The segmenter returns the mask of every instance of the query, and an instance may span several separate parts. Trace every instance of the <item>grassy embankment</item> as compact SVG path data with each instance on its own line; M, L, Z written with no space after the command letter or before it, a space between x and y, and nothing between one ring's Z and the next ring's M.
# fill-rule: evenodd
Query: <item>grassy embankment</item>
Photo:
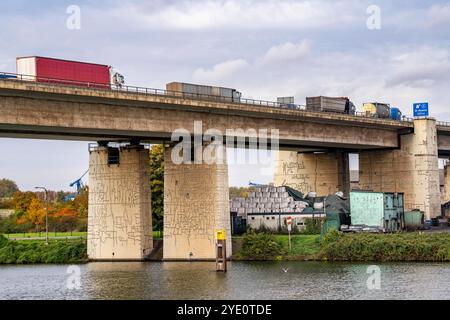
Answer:
M319 260L342 261L378 261L382 262L395 261L450 261L450 233L421 233L371 234L344 234L332 231L321 240L319 235L292 235L292 250L289 250L288 237L284 235L252 234L234 239L237 250L234 254L235 260Z
M321 240L319 235L292 235L292 249L289 250L288 235L276 235L260 233L256 234L252 233L242 237L234 237L234 259L239 260L318 260L341 261L378 261L382 262L395 261L450 261L450 233L407 233L385 234L344 234L336 232L330 232ZM0 236L0 264L51 263L71 263L87 261L86 246L86 239L59 240L52 239L47 246L44 241L37 240L13 241Z
M3 235L9 239L22 238L40 238L44 240L46 235L45 232L30 232L28 233L15 233L5 234ZM49 232L49 238L58 237L87 237L87 232ZM153 231L153 238L157 239L162 238L162 232L160 231Z
M0 264L21 264L44 263L78 263L87 261L87 251L85 239L61 240L53 240L49 241L48 245L43 241L38 240L36 241L29 240L25 241L10 241L0 234Z
M79 239L51 239L56 236L54 233L49 233L50 238L48 246L45 242L45 233L23 233L3 235L0 234L0 264L33 264L44 263L53 264L82 263L88 261L87 253L86 232L68 232L66 233L56 233L57 238L58 237L79 236ZM152 236L156 239L162 237L162 232L154 231ZM11 240L16 238L40 238L37 240Z

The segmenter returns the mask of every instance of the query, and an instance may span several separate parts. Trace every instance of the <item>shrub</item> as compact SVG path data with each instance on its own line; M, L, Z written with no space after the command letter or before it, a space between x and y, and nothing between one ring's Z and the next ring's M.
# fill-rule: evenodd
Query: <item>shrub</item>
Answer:
M333 260L374 261L450 261L450 234L442 233L430 234L408 233L384 234L367 234L363 233L355 234L342 234L335 230L331 230L324 237L321 244L321 257Z
M281 244L276 241L273 234L267 233L261 233L249 232L244 236L242 248L240 255L241 258L249 260L277 260L281 256L285 254L285 252Z
M0 235L0 248L2 248L8 241L8 239L4 236L1 234Z
M321 232L322 225L324 220L323 218L305 218L305 229L302 234L306 234L310 235L315 234L320 234Z
M21 264L44 263L72 263L87 261L87 249L85 240L51 240L48 245L43 241L10 241L4 238L0 238L0 264Z

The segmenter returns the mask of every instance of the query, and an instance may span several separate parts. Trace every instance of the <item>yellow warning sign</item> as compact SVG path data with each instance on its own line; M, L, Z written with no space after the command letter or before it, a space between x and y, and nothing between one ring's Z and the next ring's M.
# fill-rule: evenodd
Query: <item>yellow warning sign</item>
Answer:
M221 230L216 230L216 239L219 240L226 240L226 233L224 229L219 229Z

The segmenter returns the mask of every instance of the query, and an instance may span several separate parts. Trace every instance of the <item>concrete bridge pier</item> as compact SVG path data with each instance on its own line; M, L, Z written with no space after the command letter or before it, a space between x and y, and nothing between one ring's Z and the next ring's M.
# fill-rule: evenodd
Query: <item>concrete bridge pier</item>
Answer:
M444 186L442 191L441 189L441 203L443 204L449 201L450 201L450 163L448 162L447 162L444 167Z
M425 212L425 219L427 220L440 215L440 195L436 120L429 118L427 119L418 119L414 120L414 133L406 134L400 136L400 148L394 150L372 151L361 151L359 157L360 183L360 189L382 192L405 192L405 210L419 209Z
M97 149L90 150L89 169L89 206L88 229L88 257L93 260L142 260L151 252L153 245L152 235L151 198L148 169L149 165L148 151L141 146L134 145L119 149L111 149L101 144Z
M314 191L319 195L325 195L332 194L338 191L342 191L344 195L348 195L350 188L349 161L349 155L345 152L338 150L321 153L301 153L289 151L278 151L274 179L274 184L277 186L286 185L298 190L306 194L310 191Z
M164 237L163 260L212 260L216 258L215 239L215 232L219 229L225 229L227 237L227 258L232 255L228 179L228 167L226 161L226 148L223 148L223 159L212 164L202 163L184 163L178 164L172 160L173 147L167 147L165 151L164 186Z

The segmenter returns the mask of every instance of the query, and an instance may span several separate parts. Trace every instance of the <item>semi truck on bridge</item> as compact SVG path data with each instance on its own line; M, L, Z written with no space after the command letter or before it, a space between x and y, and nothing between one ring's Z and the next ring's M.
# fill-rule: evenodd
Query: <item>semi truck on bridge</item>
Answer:
M16 57L16 74L0 73L0 79L14 79L73 86L77 86L108 90L114 89L121 90L127 90L132 87L124 87L124 77L108 65L36 56ZM181 82L166 83L166 90L160 90L135 87L137 92L144 91L150 93L173 95L179 95L185 98L201 99L226 102L256 104L263 101L242 98L242 93L233 88L185 83ZM318 96L306 98L306 106L302 106L291 103L287 104L277 102L272 105L279 107L287 107L291 109L300 109L315 112L341 113L351 115L356 115L356 107L348 97L335 97ZM397 108L392 108L386 103L371 102L363 104L363 114L368 117L398 120L403 120L401 111Z
M21 80L26 80L47 83L63 84L102 89L111 89L111 85L121 86L125 83L123 76L114 70L111 66L107 65L60 59L36 56L28 56L26 57L20 57L16 58L16 70Z

